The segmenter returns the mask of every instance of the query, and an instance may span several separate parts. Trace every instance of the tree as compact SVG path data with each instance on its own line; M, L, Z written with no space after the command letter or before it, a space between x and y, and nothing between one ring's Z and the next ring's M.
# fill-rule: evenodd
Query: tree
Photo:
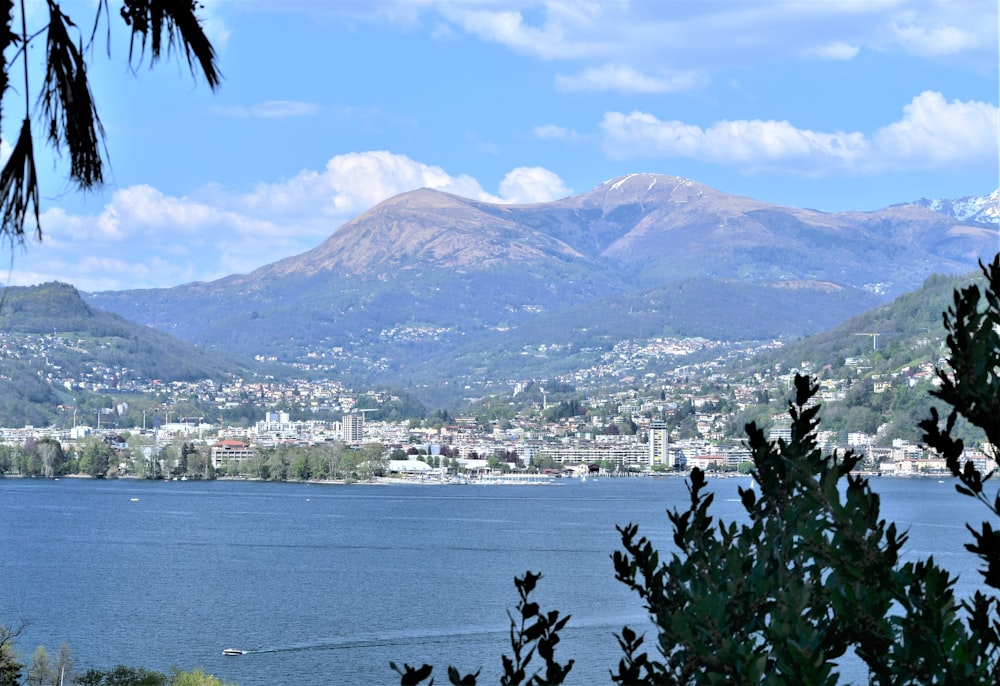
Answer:
M0 624L0 686L20 686L24 664L18 661L15 650L15 641L26 627L26 623L22 620L18 625Z
M179 450L175 465L169 470L172 477L178 477L187 473L188 469L188 457L189 453L188 446L191 445L184 441Z
M308 455L301 451L297 451L289 466L288 472L290 477L297 480L308 480L312 475L312 471Z
M104 180L104 132L87 77L87 60L93 55L95 35L106 17L110 53L111 12L107 0L98 3L92 31L88 39L54 0L45 0L46 24L29 30L24 1L20 3L20 26L15 21L13 0L0 0L0 94L23 98L23 118L10 155L0 174L0 234L13 244L23 243L27 221L31 219L36 236L41 239L40 212L40 190L36 170L33 120L42 123L48 144L59 154L66 153L69 159L69 180L82 191L100 187ZM221 78L214 49L204 33L196 14L199 5L196 0L123 0L119 13L129 32L129 62L133 69L142 64L148 53L150 66L175 51L184 55L192 74L199 69L211 89L219 88ZM28 57L30 46L45 37L45 72L40 84L32 83ZM21 70L15 75L11 72L19 60ZM7 105L7 98L2 98L0 105Z
M66 473L67 463L68 461L61 444L56 440L50 437L46 436L34 443L33 447L34 451L38 458L41 466L41 476L50 477L59 476Z
M191 671L179 671L175 670L170 681L170 686L232 686L231 682L223 681L213 675L207 674L200 668L196 668Z
M931 560L899 564L906 537L879 516L879 500L864 478L850 474L861 457L825 455L816 446L819 406L812 403L818 388L809 378L798 375L789 411L792 421L791 441L768 442L755 424L747 427L759 492L740 488L740 497L750 519L747 525L717 522L709 515L713 496L704 492L706 481L700 470L692 470L689 508L669 513L678 550L666 563L633 524L621 528L624 551L614 553L616 577L643 597L657 631L660 660L639 651L644 639L626 627L620 637L625 656L614 679L620 683L786 683L837 684L837 660L851 649L867 666L873 683L992 683L993 665L978 652L976 633L964 627L953 592L954 580Z
M570 616L560 618L558 611L542 612L538 604L529 599L541 577L539 573L526 572L524 577L515 578L515 585L519 595L519 602L515 612L509 613L510 627L509 633L512 656L502 655L504 673L501 679L501 686L541 686L562 684L574 664L573 659L564 664L555 661L554 649L560 640L558 634L566 625ZM390 663L390 668L401 676L401 686L416 686L431 676L433 667L426 664L416 669L405 663L401 670L394 663ZM449 666L448 673L450 683L457 686L475 686L479 672L462 675L454 666ZM531 663L536 654L545 665L528 674Z
M284 449L280 448L268 448L264 449L258 448L257 450L263 450L266 455L264 467L266 472L266 478L273 481L284 481L287 477L287 463L284 458Z
M327 464L328 477L332 479L344 478L343 468L345 455L347 448L346 444L339 442L334 442L329 444L325 448Z
M114 453L113 449L101 440L94 439L90 439L83 451L80 467L81 471L90 475L96 478L104 478L113 464L114 457Z
M61 643L59 647L59 653L53 669L57 684L61 686L64 684L70 684L74 682L74 676L73 672L74 666L74 662L70 648L67 643Z
M377 442L371 442L363 445L360 450L361 458L361 466L365 468L369 476L384 476L388 468L388 459L386 455L382 444Z
M44 646L38 646L33 655L27 671L27 682L28 686L50 686L55 679L55 675L51 661Z
M0 447L0 474L15 473L18 469L18 460L20 455L23 455L23 446L14 446L4 445Z
M82 676L77 679L78 686L167 686L168 680L165 674L140 668L132 668L121 664L109 670L90 669Z
M618 637L623 655L611 680L631 686L661 684L838 684L838 661L851 650L867 667L871 684L1000 684L1000 609L995 592L1000 586L1000 532L987 522L970 529L974 541L965 547L984 561L983 580L995 593L959 600L954 593L955 579L930 558L902 563L906 534L879 517L880 502L865 478L850 473L862 458L853 454L824 454L818 446L819 406L814 402L818 387L811 378L798 375L790 404L791 438L770 443L756 423L746 427L753 463L751 473L758 488L738 489L748 520L743 524L718 521L711 516L712 494L705 491L707 480L699 468L691 471L687 509L668 511L676 552L664 556L631 524L619 528L623 549L613 553L615 576L643 599L657 636L653 652L644 650L645 637L626 626ZM944 422L935 409L922 424L926 443L942 454L959 482L958 492L979 499L995 517L1000 515L1000 494L991 500L984 493L985 476L964 455L964 441L951 435L959 416L982 430L989 446L1000 445L1000 254L986 268L986 293L973 286L956 292L954 305L945 313L949 368L937 371L941 384L932 394L953 407ZM402 684L419 684L432 674L430 666L400 671ZM475 674L464 677L449 668L451 684L475 684ZM536 683L562 684L561 678Z
M949 368L936 370L941 385L930 393L953 408L943 424L936 408L930 408L930 417L920 423L925 443L945 458L949 469L960 482L956 487L959 493L978 499L995 518L1000 516L1000 491L990 501L985 492L985 484L993 475L993 471L984 475L971 460L965 458L964 439L955 437L956 420L961 417L983 431L989 451L996 460L1000 446L1000 253L987 265L980 265L986 279L985 292L975 285L955 291L953 303L943 315L947 338ZM983 635L980 650L993 660L995 681L1000 683L1000 669L997 665L1000 645L1000 602L995 595L989 597L977 591L972 599L962 603L970 616L969 623ZM985 585L995 590L1000 589L1000 532L988 522L982 522L978 530L967 524L974 541L965 546L986 565L981 571Z

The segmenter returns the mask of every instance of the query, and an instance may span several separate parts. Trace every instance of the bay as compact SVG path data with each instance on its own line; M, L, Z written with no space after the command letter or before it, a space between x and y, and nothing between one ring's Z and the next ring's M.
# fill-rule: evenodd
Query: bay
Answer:
M688 494L683 478L563 480L549 486L316 485L249 482L166 482L0 479L0 620L10 623L24 617L30 623L17 643L25 658L41 643L52 653L65 641L74 653L78 671L124 664L163 671L199 667L242 686L399 683L387 663L433 664L440 683L449 663L466 672L482 668L481 684L498 683L501 653L509 653L507 612L518 602L512 579L528 570L544 574L535 597L544 609L572 615L556 656L575 659L572 684L610 683L608 673L620 656L615 635L626 624L654 635L639 601L614 579L610 555L620 545L615 525L633 522L663 550L671 547L666 508L683 507ZM962 548L971 539L963 524L985 518L985 508L955 493L952 480L879 479L872 482L883 498L883 514L910 531L907 553L918 558L930 555L959 576L959 592L968 593L977 587L976 559ZM716 516L731 520L741 516L736 490L747 478L713 480ZM220 655L227 646L249 651L239 658Z

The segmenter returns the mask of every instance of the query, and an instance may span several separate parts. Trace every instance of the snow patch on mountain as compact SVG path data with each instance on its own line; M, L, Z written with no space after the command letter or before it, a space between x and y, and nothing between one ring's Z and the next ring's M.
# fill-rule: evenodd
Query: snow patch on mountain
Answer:
M1000 225L1000 188L985 196L970 196L954 199L929 199L923 198L913 202L894 205L894 207L905 207L914 206L928 209L948 215L960 221L976 222L981 224Z

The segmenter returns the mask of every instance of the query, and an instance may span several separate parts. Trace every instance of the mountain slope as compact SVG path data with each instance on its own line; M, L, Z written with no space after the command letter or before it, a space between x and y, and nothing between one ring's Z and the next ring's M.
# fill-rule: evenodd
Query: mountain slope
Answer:
M371 274L418 269L428 264L443 268L490 268L511 263L543 264L551 260L569 262L586 261L582 254L552 236L517 221L517 217L505 217L490 213L491 206L437 191L421 189L389 199L358 218L344 225L318 247L303 254L282 260L254 273L254 277L280 277L290 274L311 275L324 270L354 274Z
M484 351L509 350L550 340L575 341L584 348L653 331L676 331L719 338L800 336L821 331L892 296L918 286L929 273L964 273L997 250L996 230L919 207L897 207L873 212L829 213L777 206L729 195L685 179L637 173L609 181L588 192L553 202L528 205L491 205L423 188L389 199L346 224L313 250L269 264L248 274L167 289L97 293L88 297L92 303L191 341L249 358L259 355L320 366L324 370L365 380L413 381L434 374L482 380ZM627 317L608 316L621 310L646 313Z
M946 335L942 322L942 314L951 304L955 290L976 283L982 284L983 278L979 271L956 276L932 275L918 288L891 301L849 318L830 330L794 342L761 358L767 364L777 362L787 369L806 363L815 371L827 365L842 366L847 358L864 357L870 366L866 371L875 373L893 371L900 367L929 359L935 362L944 349L940 347ZM878 334L876 341L869 334Z
M144 380L187 381L218 378L242 370L236 364L211 353L87 304L72 286L59 283L49 283L31 287L6 287L0 293L0 426L45 425L53 421L59 404L73 404L75 399L100 390L96 384L112 377L120 390Z

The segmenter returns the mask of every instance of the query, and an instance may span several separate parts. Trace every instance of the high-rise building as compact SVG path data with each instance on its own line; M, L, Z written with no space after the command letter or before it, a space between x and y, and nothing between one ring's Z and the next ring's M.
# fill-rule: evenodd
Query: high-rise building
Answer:
M364 414L345 414L342 419L342 434L344 442L353 445L361 444L363 442Z
M668 454L668 445L669 439L668 430L666 422L660 421L652 421L649 430L649 438L648 442L649 450L649 464L650 470L658 465L663 465L669 468L673 467Z

